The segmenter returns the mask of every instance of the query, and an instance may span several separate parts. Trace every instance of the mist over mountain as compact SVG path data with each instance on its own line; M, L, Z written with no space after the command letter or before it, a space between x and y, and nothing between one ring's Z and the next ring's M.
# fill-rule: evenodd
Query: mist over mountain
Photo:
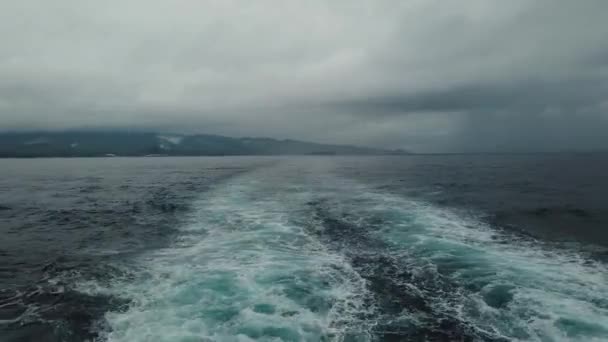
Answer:
M249 137L238 138L206 134L187 135L151 132L96 131L70 131L66 132L14 132L0 133L0 157L89 157L112 156L202 156L243 155L365 155L388 154L407 154L405 150L391 150L345 145L332 145L286 139L282 140L269 138Z

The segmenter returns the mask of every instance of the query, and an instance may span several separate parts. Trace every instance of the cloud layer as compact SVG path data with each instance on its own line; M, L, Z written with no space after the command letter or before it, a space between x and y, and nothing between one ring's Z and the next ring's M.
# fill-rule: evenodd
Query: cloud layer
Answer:
M608 148L608 31L606 1L527 0L503 1L376 0L297 1L283 0L242 1L214 0L111 0L100 2L76 0L38 1L0 1L0 127L6 129L131 128L257 136L287 137L328 142L407 148L419 151L486 151L587 150Z

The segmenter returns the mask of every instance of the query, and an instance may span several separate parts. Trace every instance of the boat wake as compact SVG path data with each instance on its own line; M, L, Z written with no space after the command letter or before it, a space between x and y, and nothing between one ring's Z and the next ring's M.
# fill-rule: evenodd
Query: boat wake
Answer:
M605 265L579 250L551 245L490 226L473 215L378 191L361 183L314 169L307 171L277 166L240 175L201 195L168 246L140 255L126 265L128 277L116 277L108 283L81 281L77 290L87 294L101 294L123 299L130 303L127 308L107 311L100 339L110 341L372 341L376 340L543 341L601 341L608 335L608 273Z

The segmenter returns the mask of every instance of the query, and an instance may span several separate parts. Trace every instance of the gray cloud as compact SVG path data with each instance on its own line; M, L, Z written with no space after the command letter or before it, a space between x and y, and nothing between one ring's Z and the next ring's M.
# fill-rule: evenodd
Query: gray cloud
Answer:
M4 129L46 129L123 127L252 136L260 135L332 142L409 148L419 151L482 151L583 150L608 148L608 64L607 23L608 3L600 0L574 1L523 0L450 2L434 0L329 1L325 0L295 1L139 0L94 2L75 0L42 1L0 1L0 126Z

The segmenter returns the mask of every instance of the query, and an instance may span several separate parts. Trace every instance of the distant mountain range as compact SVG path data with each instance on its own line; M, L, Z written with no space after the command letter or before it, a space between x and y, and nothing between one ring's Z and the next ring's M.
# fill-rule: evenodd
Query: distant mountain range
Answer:
M283 140L267 138L237 138L215 135L198 134L191 135L137 132L101 131L97 132L87 131L69 131L65 132L12 132L0 133L0 158L17 157L91 157L114 156L211 156L234 155L368 155L409 154L403 150L389 150L343 145L335 145L321 144L287 139Z

